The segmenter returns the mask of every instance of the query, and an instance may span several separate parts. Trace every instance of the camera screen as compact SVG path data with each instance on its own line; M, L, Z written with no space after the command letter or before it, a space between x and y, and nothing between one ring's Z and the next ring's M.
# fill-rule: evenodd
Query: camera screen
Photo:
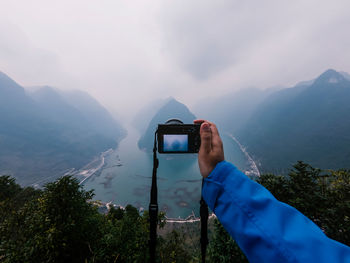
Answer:
M164 140L163 147L163 151L166 152L187 152L188 150L188 135L186 134L164 134L163 137L163 142Z

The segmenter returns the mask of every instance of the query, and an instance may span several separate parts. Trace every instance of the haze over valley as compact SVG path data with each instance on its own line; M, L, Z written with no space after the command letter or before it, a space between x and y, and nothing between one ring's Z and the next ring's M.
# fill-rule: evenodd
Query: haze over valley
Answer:
M225 158L249 176L256 177L266 173L286 175L297 161L302 160L319 169L350 169L349 77L350 67L350 36L346 25L350 24L349 2L345 0L325 1L193 1L137 1L84 0L54 2L41 0L27 1L3 0L0 12L0 174L13 176L20 185L40 188L63 175L73 175L85 189L96 189L94 199L124 205L130 203L139 208L147 206L152 166L151 152L156 125L177 117L187 124L197 118L210 120L217 124L225 146ZM171 216L185 216L198 208L201 177L198 170L196 155L161 155L159 173L161 206Z
M28 92L5 74L0 72L0 134L1 138L0 157L0 168L1 174L8 174L16 177L21 184L28 185L49 177L54 179L61 176L72 168L78 168L84 166L101 152L109 148L115 148L125 133L123 129L100 104L86 93L79 91L61 92L47 86L37 87L35 91Z
M158 123L164 123L171 118L181 119L185 123L191 123L196 117L187 106L173 98L160 98L147 106L127 122L116 121L106 109L86 92L75 90L60 90L47 86L23 88L4 73L0 73L0 108L1 112L0 127L0 173L14 176L20 184L39 187L65 174L73 175L88 189L94 189L96 194L95 198L107 203L112 202L123 205L130 203L140 208L147 207L152 167L152 158L151 151L153 147L154 133ZM217 123L224 145L226 160L233 162L240 169L250 176L258 176L262 173L271 173L286 174L294 163L300 160L306 161L315 167L326 169L350 168L349 158L350 154L350 128L349 117L350 79L348 74L330 69L310 81L302 81L293 87L276 89L246 89L221 97L213 97L199 102L192 108L196 115ZM200 198L200 176L195 155L166 155L160 157L159 185L164 189L160 192L162 208L170 216L185 216L198 209L196 200Z

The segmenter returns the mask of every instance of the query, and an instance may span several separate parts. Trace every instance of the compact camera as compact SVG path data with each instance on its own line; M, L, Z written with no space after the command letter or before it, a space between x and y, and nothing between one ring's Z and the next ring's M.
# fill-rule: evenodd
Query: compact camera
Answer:
M181 120L176 119L172 119L163 124L158 124L158 130L157 134L158 144L158 153L198 153L200 146L200 124L183 124Z

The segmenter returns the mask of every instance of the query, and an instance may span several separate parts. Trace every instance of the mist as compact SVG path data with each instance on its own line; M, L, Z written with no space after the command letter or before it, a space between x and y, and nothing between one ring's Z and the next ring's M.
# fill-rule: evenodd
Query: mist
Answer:
M224 0L214 1L160 1L123 1L101 0L52 1L36 0L30 1L2 0L0 12L0 70L24 86L48 85L61 89L80 89L89 93L123 121L129 121L146 104L157 99L172 96L190 107L209 97L227 94L249 87L268 88L275 86L293 86L299 81L313 79L328 68L350 72L350 36L348 32L350 3L344 0L328 1L228 1Z

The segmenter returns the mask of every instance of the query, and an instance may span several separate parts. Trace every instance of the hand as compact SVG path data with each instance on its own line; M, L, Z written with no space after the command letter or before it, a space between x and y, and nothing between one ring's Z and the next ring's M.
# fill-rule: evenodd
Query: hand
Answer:
M197 124L201 124L200 130L201 144L200 149L198 155L198 162L201 175L205 178L209 176L209 175L218 163L224 160L223 144L215 124L211 122L204 120L195 120L194 123Z

